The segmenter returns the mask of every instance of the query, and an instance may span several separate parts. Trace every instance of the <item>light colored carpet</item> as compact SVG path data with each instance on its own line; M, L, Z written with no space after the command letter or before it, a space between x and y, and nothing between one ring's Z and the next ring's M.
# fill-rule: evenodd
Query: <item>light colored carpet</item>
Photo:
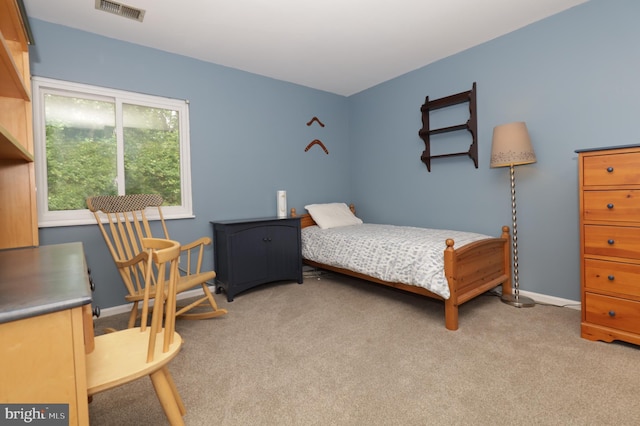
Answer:
M178 321L177 331L185 338L185 346L170 368L187 409L186 425L607 425L640 425L640 347L621 343L592 342L579 338L580 311L571 309L539 305L520 309L501 303L497 297L486 294L460 307L460 330L448 332L444 327L444 306L440 302L343 276L325 275L320 279L307 277L302 285L295 283L268 284L238 295L231 304L221 295L216 296L220 306L230 311L225 317L201 321ZM145 379L96 395L90 406L91 425L155 425L167 423L149 379ZM96 320L97 334L106 327L126 327L126 314Z

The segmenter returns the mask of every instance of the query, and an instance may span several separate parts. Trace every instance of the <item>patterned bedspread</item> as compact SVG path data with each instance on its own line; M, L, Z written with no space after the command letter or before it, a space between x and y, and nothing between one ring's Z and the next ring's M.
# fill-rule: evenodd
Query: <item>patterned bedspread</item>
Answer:
M371 276L386 281L420 286L448 300L450 293L444 270L444 260L445 240L451 238L455 243L454 247L459 247L477 240L493 237L480 234L457 231L364 223L366 224L326 229L321 229L317 226L306 227L302 231L302 256L306 259L346 269Z

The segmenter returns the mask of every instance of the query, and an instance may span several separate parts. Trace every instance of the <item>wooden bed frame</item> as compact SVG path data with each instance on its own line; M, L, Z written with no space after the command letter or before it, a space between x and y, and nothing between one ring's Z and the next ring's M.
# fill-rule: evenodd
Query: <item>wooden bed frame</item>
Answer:
M458 330L458 309L460 305L496 287L501 285L503 294L511 294L511 259L509 226L502 226L502 235L498 238L491 238L474 242L454 249L454 240L446 239L444 252L445 274L447 278L450 291L450 298L446 299L421 287L393 282L389 282L357 272L304 259L304 263L311 266L332 271L392 287L413 293L444 301L445 309L445 327L449 330ZM291 208L291 217L300 217L302 229L316 224L309 214L297 216L296 209ZM355 213L354 205L350 205L351 210Z

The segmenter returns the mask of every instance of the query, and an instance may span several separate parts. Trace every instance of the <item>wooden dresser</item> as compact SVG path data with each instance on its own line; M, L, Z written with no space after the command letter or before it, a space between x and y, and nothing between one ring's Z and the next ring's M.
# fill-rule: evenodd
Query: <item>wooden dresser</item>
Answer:
M580 247L582 315L581 336L586 339L608 341L619 340L640 345L640 145L582 150L577 150L579 169Z

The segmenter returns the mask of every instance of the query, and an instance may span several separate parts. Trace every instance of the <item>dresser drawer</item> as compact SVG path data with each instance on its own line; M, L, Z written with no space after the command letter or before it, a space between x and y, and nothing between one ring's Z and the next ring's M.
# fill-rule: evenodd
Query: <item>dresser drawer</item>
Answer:
M585 191L583 197L583 216L584 220L616 221L619 222L636 222L640 221L640 190L613 190L609 191Z
M602 185L629 185L640 184L640 152L635 152L631 153L590 156L584 157L583 164L583 186Z
M640 297L640 265L589 259L585 259L584 281L586 290L610 292L638 297Z
M640 228L633 227L613 226L585 225L583 230L584 234L584 251L585 255L596 255L635 259L640 259Z
M609 327L616 329L634 333L640 333L640 302L633 301L595 294L586 292L585 297L585 305L586 321L591 323Z

